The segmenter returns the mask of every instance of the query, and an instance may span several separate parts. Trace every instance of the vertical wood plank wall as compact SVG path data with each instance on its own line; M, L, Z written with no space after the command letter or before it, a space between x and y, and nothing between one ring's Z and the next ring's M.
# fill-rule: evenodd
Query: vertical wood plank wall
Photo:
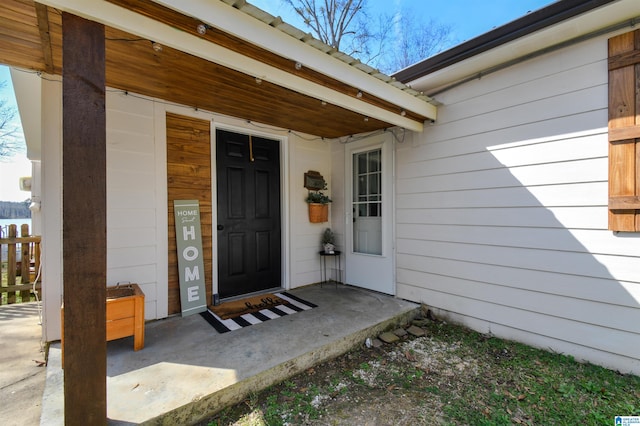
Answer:
M173 201L177 199L199 199L201 218L202 241L204 254L205 280L207 303L211 303L212 287L212 274L217 272L212 271L212 203L211 170L210 121L203 120L167 113L167 159L168 221L168 268L169 314L181 313L177 256L176 249L175 225Z

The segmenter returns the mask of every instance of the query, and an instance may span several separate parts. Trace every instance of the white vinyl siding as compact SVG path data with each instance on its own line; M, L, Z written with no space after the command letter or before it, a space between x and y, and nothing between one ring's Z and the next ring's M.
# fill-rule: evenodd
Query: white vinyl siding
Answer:
M607 35L508 68L437 95L440 105L437 123L397 146L397 296L424 303L439 313L473 328L560 352L623 371L640 372L640 248L638 235L617 235L607 230Z
M291 242L291 288L320 282L320 259L318 253L321 249L321 236L325 228L331 226L331 214L328 223L310 223L308 215L308 205L305 200L308 195L308 191L304 186L303 174L310 170L318 171L327 181L329 188L325 193L331 196L331 161L330 144L321 139L307 136L310 140L301 139L294 136L295 140L290 149L291 155L290 159L291 165L289 180L291 191L290 208L292 221L291 226L292 235ZM331 213L335 207L332 202L329 207Z
M158 245L164 245L160 240L163 234L158 232L156 221L157 199L156 183L157 163L154 136L154 104L149 100L116 92L107 92L106 102L107 112L107 285L114 285L123 282L133 282L139 284L145 295L145 318L152 319L162 317L162 308L158 311L157 302L158 282L163 277L158 277L158 260L156 256Z

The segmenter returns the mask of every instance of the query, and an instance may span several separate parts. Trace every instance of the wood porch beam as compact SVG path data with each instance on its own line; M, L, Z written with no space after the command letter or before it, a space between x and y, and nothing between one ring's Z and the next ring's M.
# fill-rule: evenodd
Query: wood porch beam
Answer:
M64 409L66 425L106 425L106 146L105 77L105 30L104 25L62 12L63 53L63 230L64 334Z

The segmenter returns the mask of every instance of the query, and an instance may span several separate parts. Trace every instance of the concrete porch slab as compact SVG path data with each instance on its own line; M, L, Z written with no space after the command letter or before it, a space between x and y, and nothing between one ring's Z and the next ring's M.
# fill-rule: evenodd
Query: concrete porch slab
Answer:
M326 285L322 288L315 285L289 291L295 295L318 305L316 308L220 335L199 315L175 317L146 324L144 349L134 353L132 337L108 342L107 391L109 424L118 425L143 424L192 424L208 417L227 406L241 401L251 392L268 387L323 361L337 356L363 343L366 338L406 322L418 313L419 305L392 297L349 286ZM60 347L58 343L50 348L41 420L41 425L63 425L63 378L60 356Z
M39 317L38 303L33 302L0 306L0 364L2 368L0 372L0 392L2 403L0 407L0 420L3 426L33 425L39 422L41 415L41 403L44 389L46 370L40 363L44 361L44 346L40 344L42 333Z

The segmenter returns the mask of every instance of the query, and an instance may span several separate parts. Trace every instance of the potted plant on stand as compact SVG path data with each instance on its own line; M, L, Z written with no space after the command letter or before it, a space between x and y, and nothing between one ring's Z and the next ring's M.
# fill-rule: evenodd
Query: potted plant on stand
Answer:
M321 241L324 249L324 253L329 254L335 254L335 235L330 228L326 228L323 233Z
M319 190L309 191L306 201L309 207L309 219L311 223L322 223L328 221L328 204L332 202L329 196L322 192L328 189L326 183L323 179L323 189Z

